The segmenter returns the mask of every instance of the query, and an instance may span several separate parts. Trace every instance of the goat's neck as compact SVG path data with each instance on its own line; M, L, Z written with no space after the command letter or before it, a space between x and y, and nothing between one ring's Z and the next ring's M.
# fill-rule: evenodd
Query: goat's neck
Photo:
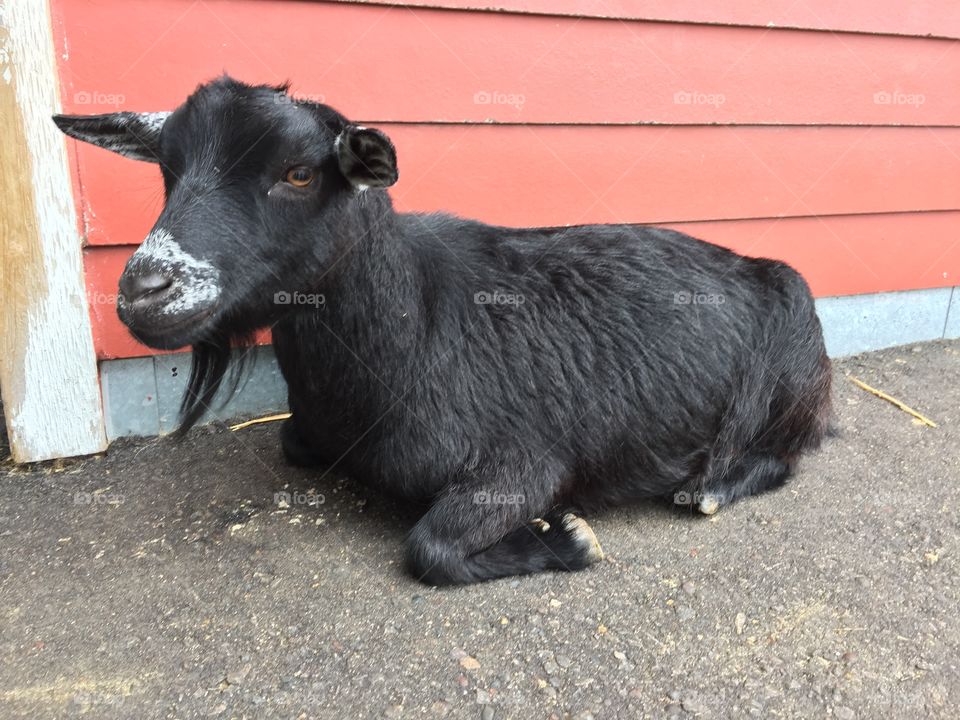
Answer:
M316 312L315 319L327 325L329 330L368 351L381 352L395 351L407 342L408 332L416 332L421 314L418 304L422 296L420 275L409 239L405 237L400 218L393 210L389 199L385 192L366 191L366 195L356 199L359 209L350 225L343 228L342 248L333 265L325 273L319 288L325 299L324 307Z
M348 230L344 249L339 259L340 269L331 272L331 290L340 295L344 305L342 309L368 316L372 312L383 312L403 305L416 295L418 283L415 271L415 259L386 192L366 191L356 200L362 212L356 214L356 222Z

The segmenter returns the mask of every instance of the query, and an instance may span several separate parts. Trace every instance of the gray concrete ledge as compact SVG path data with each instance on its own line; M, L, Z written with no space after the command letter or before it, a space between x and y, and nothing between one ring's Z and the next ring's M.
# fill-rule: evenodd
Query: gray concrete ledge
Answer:
M190 370L190 352L150 357L103 361L99 364L108 438L112 440L121 437L166 434L176 429L178 410ZM272 350L268 345L249 349L249 365L237 393L230 398L222 388L210 409L201 419L201 423L286 411L286 387ZM229 372L223 386L231 387Z
M957 287L825 298L817 299L817 309L823 325L828 352L835 358L909 343L960 336L960 291ZM190 367L189 352L171 355L104 361L99 365L109 440L129 436L148 436L169 433L175 429L177 412ZM250 349L253 360L239 392L223 404L223 393L201 422L232 419L284 411L286 407L286 387L270 346Z
M956 287L825 298L817 300L817 310L823 326L828 353L834 358L915 342L960 337L960 309L958 305Z

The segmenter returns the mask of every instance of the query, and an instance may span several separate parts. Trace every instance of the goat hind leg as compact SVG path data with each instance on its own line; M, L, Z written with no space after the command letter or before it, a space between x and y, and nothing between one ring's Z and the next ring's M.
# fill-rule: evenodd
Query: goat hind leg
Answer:
M707 515L713 515L722 507L740 498L773 489L783 484L792 472L793 463L772 454L757 453L748 455L727 472L723 478L707 481L698 496L697 503L700 512Z

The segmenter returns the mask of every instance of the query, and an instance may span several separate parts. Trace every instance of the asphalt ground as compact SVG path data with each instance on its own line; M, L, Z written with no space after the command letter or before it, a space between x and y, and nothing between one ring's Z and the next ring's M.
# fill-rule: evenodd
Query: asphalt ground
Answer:
M942 341L878 352L835 362L835 398L840 434L804 462L785 489L732 505L711 518L656 504L626 508L589 519L608 557L582 573L551 573L441 591L421 585L403 572L403 540L417 513L337 477L286 467L278 448L277 423L231 432L221 426L196 429L180 445L167 438L116 442L104 456L25 467L0 464L0 718L52 718L524 718L960 718L958 547L960 499L960 342ZM848 373L896 397L938 422L936 429L917 424L909 414L851 384Z

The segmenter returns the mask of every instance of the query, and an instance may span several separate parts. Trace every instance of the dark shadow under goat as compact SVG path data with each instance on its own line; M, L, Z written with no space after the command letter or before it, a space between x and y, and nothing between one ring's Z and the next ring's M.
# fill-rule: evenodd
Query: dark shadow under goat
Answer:
M830 369L811 295L801 275L780 261L747 258L676 232L627 224L527 229L496 227L444 215L397 214L385 189L398 179L395 148L381 131L356 126L328 106L290 99L283 88L251 86L224 77L199 87L176 112L55 118L66 134L131 157L160 163L167 200L153 230L129 261L120 282L119 315L137 338L155 348L194 347L194 369L183 409L183 426L189 427L210 402L228 365L231 341L268 326L289 391L290 418L281 430L284 452L294 464L334 466L381 492L432 503L409 537L409 565L415 576L433 584L465 583L549 569L577 570L602 557L599 543L580 514L644 499L665 498L708 514L741 497L781 485L804 451L817 447L825 433L830 408Z

